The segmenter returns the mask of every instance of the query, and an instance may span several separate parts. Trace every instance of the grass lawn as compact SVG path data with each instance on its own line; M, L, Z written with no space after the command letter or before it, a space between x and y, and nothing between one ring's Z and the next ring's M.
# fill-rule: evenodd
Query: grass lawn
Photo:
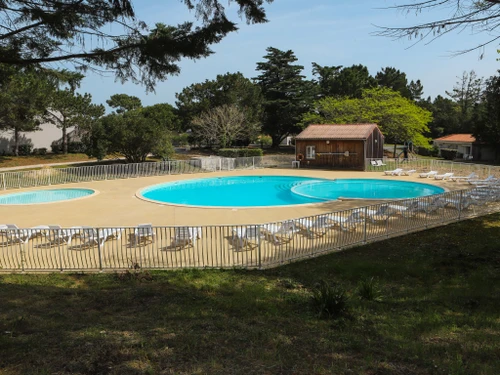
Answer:
M61 163L68 163L84 161L95 161L95 159L89 159L87 155L83 154L49 154L45 155L15 156L0 156L0 168L5 168L25 166L36 165L40 164Z
M500 248L498 237L500 231L500 213L337 253L267 271L215 270L200 270L84 275L0 275L0 374L6 374L273 374L498 374L500 366ZM347 314L335 319L321 319L311 303L311 291L321 279L342 285L349 297ZM381 295L379 300L360 299L358 295L359 282L374 277Z

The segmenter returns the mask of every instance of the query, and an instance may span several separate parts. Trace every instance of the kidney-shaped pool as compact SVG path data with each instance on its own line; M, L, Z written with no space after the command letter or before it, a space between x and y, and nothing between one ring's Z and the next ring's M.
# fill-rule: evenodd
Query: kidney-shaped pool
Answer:
M165 183L148 187L139 192L138 196L154 202L181 205L208 207L263 207L318 203L344 198L373 199L396 199L411 198L436 194L444 192L443 188L434 185L394 180L358 179L338 179L334 180L288 176L236 176L185 180Z

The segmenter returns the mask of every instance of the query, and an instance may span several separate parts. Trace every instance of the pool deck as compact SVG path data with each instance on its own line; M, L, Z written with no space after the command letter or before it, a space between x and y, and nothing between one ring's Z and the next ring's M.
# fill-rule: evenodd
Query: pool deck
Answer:
M119 226L135 226L142 223L151 223L155 226L188 225L256 224L314 215L377 203L381 201L356 200L336 201L325 203L284 207L260 208L196 208L154 203L139 199L135 194L140 190L151 185L179 180L225 176L246 176L265 175L298 176L333 179L338 178L366 178L411 181L433 184L450 190L465 189L467 185L454 182L420 178L416 175L411 177L405 176L400 177L384 176L382 172L367 172L311 170L303 169L259 169L224 172L146 177L118 180L99 181L5 191L3 194L44 189L65 188L88 188L95 189L100 193L87 199L36 205L0 206L0 224L12 223L22 227L29 227L39 225L60 225L64 227L84 225L104 227Z

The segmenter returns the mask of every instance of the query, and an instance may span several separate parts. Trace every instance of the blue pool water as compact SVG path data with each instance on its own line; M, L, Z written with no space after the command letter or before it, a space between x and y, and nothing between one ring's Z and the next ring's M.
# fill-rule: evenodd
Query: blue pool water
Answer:
M62 201L85 197L93 194L96 192L91 189L84 189L68 188L66 189L59 189L41 190L9 194L5 195L0 195L0 205L31 204L46 203Z
M277 206L317 203L338 199L339 197L372 199L409 198L440 193L445 190L432 185L392 180L352 179L332 180L287 176L240 176L238 177L227 177L196 179L172 182L151 186L142 190L140 194L145 198L154 201L173 204L211 207L254 207Z

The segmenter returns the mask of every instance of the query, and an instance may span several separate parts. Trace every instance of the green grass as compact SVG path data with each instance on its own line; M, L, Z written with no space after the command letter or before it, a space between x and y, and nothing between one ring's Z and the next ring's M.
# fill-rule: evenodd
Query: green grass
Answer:
M193 270L170 272L80 275L76 274L26 275L2 275L0 281L0 374L312 374L497 374L500 367L500 248L498 237L500 230L500 213L345 251L267 271L215 270ZM347 314L335 319L321 319L311 302L312 292L321 279L348 291ZM376 281L378 299L360 298L360 285L372 278Z

